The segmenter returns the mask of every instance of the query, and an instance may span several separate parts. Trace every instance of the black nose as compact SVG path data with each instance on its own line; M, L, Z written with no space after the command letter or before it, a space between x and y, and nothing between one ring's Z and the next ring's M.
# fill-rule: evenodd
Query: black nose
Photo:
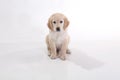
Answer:
M60 31L60 28L58 27L57 26L56 31Z

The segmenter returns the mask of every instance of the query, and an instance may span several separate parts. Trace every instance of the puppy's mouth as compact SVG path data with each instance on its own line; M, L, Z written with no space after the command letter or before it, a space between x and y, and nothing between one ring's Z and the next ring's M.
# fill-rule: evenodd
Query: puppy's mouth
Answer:
M60 28L58 26L56 29L57 32L60 32Z

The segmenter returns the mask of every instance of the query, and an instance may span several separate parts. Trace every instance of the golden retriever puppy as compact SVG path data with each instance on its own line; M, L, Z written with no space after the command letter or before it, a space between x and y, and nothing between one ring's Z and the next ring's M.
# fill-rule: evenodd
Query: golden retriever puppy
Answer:
M69 24L69 22L67 18L63 14L59 13L54 13L56 14L51 15L48 21L48 24L47 24L50 31L46 38L46 41L49 53L48 55L49 55L51 59L54 59L59 57L60 59L65 60L66 58L66 54L70 54L70 52L68 48L69 39L69 35L67 33L67 28Z

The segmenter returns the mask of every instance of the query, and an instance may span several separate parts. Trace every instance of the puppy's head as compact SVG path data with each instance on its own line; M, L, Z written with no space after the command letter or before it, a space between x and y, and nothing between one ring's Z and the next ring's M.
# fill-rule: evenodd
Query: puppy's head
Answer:
M67 26L68 28L69 22L67 18L65 18L67 17L60 13L56 13L51 16L50 17L48 21L48 26L51 31L61 32L62 31L66 30Z

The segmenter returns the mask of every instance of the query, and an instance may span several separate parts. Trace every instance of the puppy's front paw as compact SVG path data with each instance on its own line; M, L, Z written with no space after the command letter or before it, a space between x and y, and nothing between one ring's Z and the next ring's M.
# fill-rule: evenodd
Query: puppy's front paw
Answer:
M56 55L52 55L51 53L50 58L52 59L56 59L58 57Z
M62 60L66 60L66 57L62 55L63 56L60 56L61 61Z

